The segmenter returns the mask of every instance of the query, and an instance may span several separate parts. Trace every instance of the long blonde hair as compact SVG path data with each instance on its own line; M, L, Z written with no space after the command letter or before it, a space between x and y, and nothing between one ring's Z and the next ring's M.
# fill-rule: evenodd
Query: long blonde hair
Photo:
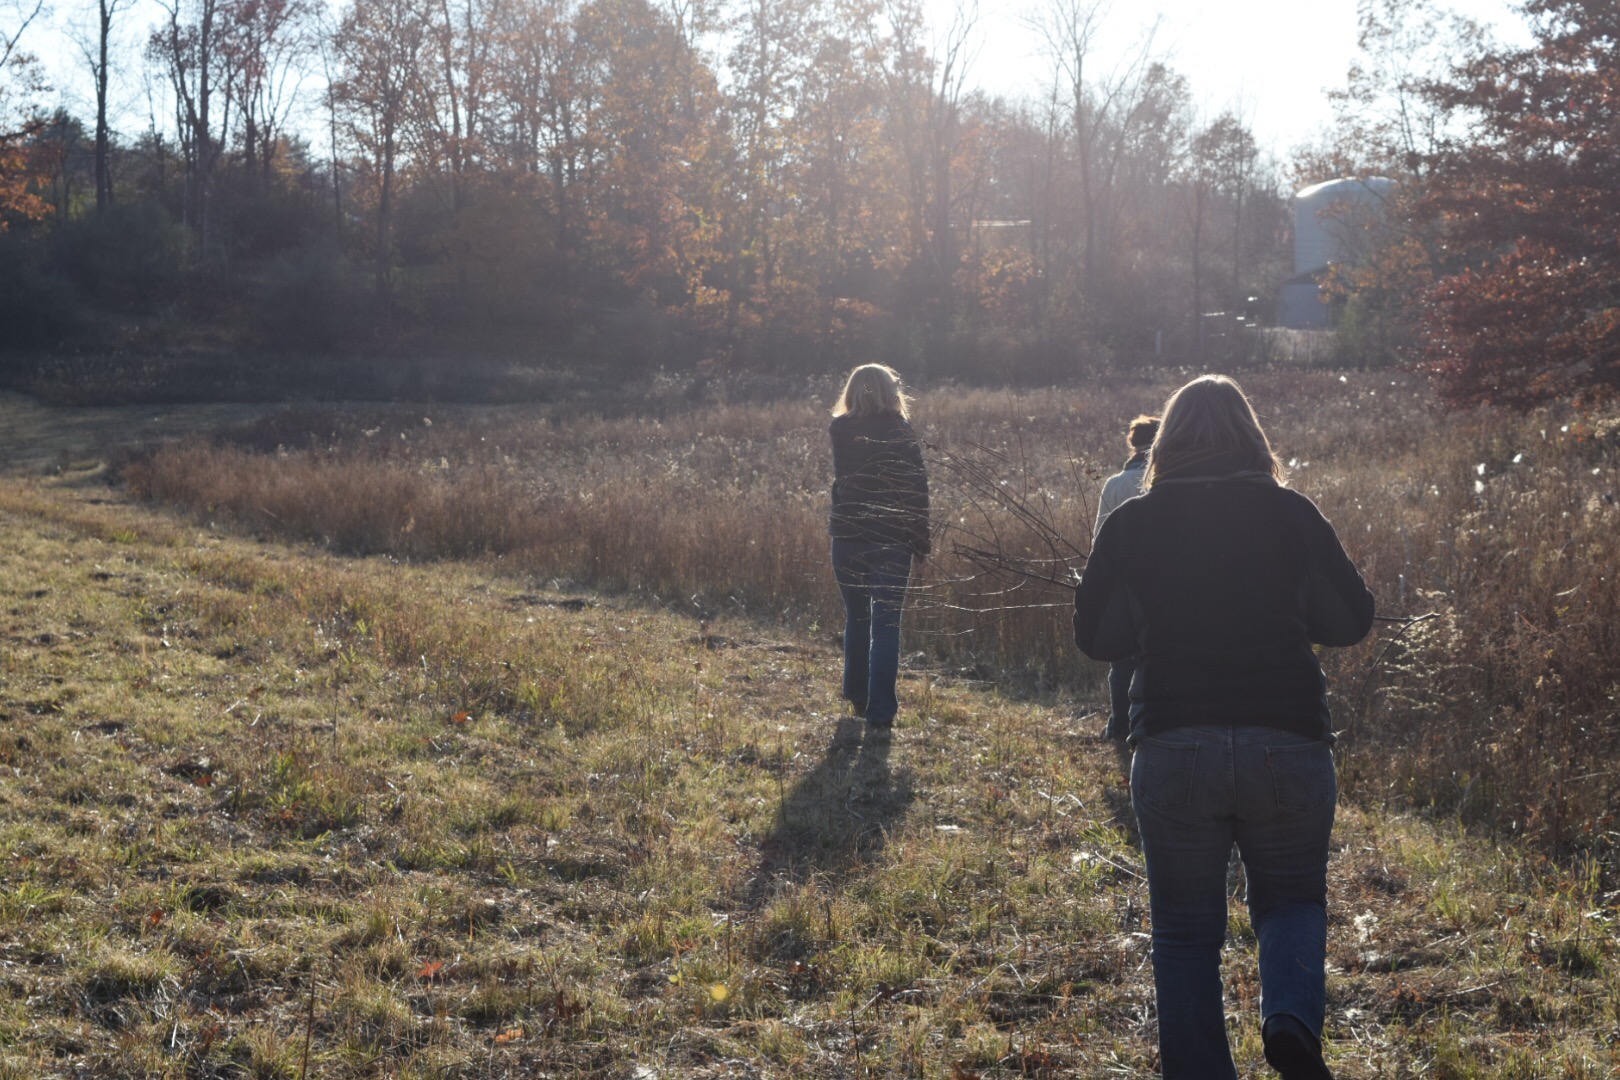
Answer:
M910 399L901 389L899 375L891 368L882 364L870 363L856 367L850 374L831 412L833 416L848 415L862 417L886 413L909 419Z
M1171 395L1164 408L1158 434L1154 440L1143 480L1144 490L1158 481L1181 476L1200 476L1215 470L1221 473L1250 472L1265 474L1280 482L1285 478L1285 469L1273 451L1251 405L1236 381L1224 375L1206 375L1190 381Z

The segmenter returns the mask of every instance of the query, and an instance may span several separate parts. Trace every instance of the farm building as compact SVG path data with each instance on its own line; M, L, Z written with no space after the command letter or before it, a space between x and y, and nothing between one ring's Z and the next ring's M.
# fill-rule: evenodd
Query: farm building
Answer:
M1280 287L1277 305L1277 325L1291 329L1326 329L1329 324L1329 310L1320 295L1321 274L1332 264L1355 260L1369 238L1373 226L1381 220L1385 203L1397 182L1381 176L1361 179L1343 178L1323 182L1301 190L1294 196L1295 275Z

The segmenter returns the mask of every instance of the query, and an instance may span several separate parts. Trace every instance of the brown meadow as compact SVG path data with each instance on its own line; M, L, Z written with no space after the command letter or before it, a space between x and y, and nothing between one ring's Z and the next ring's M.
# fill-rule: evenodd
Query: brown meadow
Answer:
M652 410L638 417L509 410L329 410L288 413L125 463L129 490L165 504L139 506L90 466L0 484L0 1077L1011 1077L1151 1076L1156 1064L1144 883L1117 761L1100 741L1100 671L1072 655L1060 578L1085 549L1094 487L1116 463L1124 418L1163 395L1171 378L1095 394L932 391L918 405L934 464L940 555L917 593L893 743L869 743L837 706L835 613L822 536L824 410L819 392L793 402ZM1289 373L1248 377L1295 477L1337 524L1390 614L1433 616L1384 626L1365 647L1331 653L1345 792L1330 870L1329 1061L1341 1077L1601 1077L1620 1067L1620 977L1603 767L1612 721L1601 604L1612 601L1612 452L1575 419L1438 416L1415 387L1387 376ZM1227 967L1239 1068L1261 1071L1252 931L1234 904Z
M1320 503L1373 588L1386 621L1363 646L1324 654L1334 689L1346 788L1353 797L1451 812L1498 835L1526 836L1556 856L1585 851L1612 862L1620 777L1604 766L1620 749L1616 470L1620 448L1614 425L1556 409L1523 416L1438 411L1421 385L1400 374L1277 370L1245 379L1296 487ZM283 413L215 440L168 448L126 470L133 491L148 500L271 535L317 542L341 553L384 553L411 560L490 556L535 579L639 595L706 619L723 611L823 635L841 624L825 558L825 387L811 387L795 400L652 410L614 417L556 407L431 415L390 409ZM1041 391L942 390L922 395L916 418L930 458L939 556L915 591L908 640L918 663L987 680L1020 694L1096 690L1101 669L1079 658L1069 639L1066 582L1083 567L1098 488L1121 459L1125 420L1164 401L1175 377Z

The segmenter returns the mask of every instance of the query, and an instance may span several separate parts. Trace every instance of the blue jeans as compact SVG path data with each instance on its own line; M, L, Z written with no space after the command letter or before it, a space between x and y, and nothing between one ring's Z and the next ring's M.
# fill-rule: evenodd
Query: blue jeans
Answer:
M867 721L874 726L891 724L897 711L896 685L899 658L901 613L911 562L910 550L902 546L836 539L832 541L832 564L845 608L843 697L864 710Z
M1320 1038L1325 1014L1326 864L1337 798L1333 753L1326 743L1269 727L1184 727L1140 739L1133 756L1131 789L1148 873L1154 973L1159 1016L1161 1060L1164 1080L1236 1080L1224 1018L1220 955L1227 929L1227 867L1235 843L1245 866L1250 922L1258 937L1262 1021L1278 1014L1292 1014Z

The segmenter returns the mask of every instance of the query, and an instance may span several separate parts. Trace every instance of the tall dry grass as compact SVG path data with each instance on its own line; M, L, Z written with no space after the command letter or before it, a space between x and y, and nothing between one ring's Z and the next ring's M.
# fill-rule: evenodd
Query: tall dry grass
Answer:
M1388 621L1361 647L1327 652L1347 794L1454 813L1501 834L1531 836L1557 852L1617 847L1610 809L1620 788L1610 761L1619 747L1615 473L1620 460L1613 433L1597 421L1554 409L1528 416L1440 413L1421 386L1401 374L1274 370L1243 378L1298 488L1318 500L1376 593ZM791 400L608 417L548 408L413 413L389 410L292 411L215 439L163 450L125 469L133 489L150 499L263 533L412 559L489 555L532 577L644 594L700 615L732 609L830 634L842 621L826 560L825 506L830 467L824 432L830 385ZM907 647L934 662L1028 689L1096 689L1102 669L1079 658L1070 644L1067 581L1084 565L1097 489L1122 459L1125 421L1162 403L1183 373L1052 391L941 390L922 395L915 418L931 465L938 554L912 601Z

